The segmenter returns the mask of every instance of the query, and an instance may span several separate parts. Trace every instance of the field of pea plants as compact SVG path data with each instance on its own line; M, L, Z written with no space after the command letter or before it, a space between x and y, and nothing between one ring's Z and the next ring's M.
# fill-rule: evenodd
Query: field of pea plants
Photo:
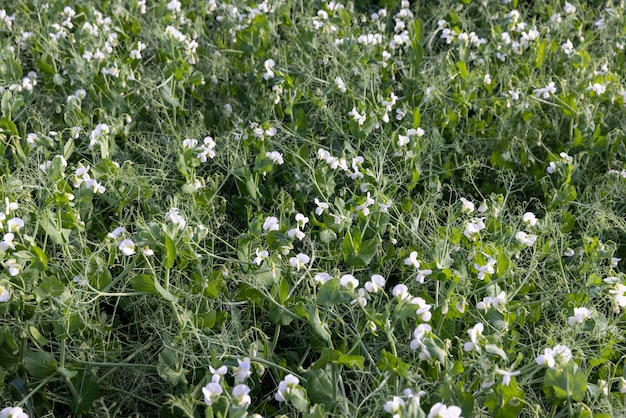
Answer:
M191 418L330 417L450 418L493 417L626 417L626 129L626 6L624 0L442 0L438 1L220 0L16 0L0 4L0 418L49 417L187 417Z

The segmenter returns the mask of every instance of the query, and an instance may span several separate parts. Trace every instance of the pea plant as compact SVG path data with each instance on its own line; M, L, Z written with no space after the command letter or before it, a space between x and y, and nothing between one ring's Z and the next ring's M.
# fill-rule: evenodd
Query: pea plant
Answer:
M0 8L0 418L49 417L368 417L419 418L500 417L609 417L626 415L626 277L621 260L626 256L626 34L625 2L588 0L529 2L514 0L369 1L289 0L161 0L54 1L16 0Z

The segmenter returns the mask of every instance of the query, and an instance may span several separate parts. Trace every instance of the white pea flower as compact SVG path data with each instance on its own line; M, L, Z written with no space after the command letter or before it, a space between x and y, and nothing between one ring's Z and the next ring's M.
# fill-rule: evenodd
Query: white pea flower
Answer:
M234 368L235 380L240 383L244 382L246 378L250 377L252 373L252 367L251 362L249 357L246 357L242 360L238 359L238 367Z
M365 298L366 293L365 289L361 288L357 290L357 298L351 301L351 305L358 304L362 307L364 307L367 305L367 301L366 296Z
M296 387L299 383L299 379L292 374L288 374L279 384L277 389L277 393L275 395L275 399L280 402L286 401L286 397L291 393L292 389Z
M392 295L397 298L401 300L405 300L411 297L410 293L408 292L408 288L406 285L402 284L397 284L392 290Z
M386 282L385 278L381 275L377 274L375 274L371 276L371 281L369 281L364 284L364 288L370 293L376 293L384 288Z
M267 218L263 224L263 230L266 231L276 231L280 229L280 224L277 218L272 216L271 216Z
M522 220L527 226L532 227L536 225L538 221L534 213L530 212L527 212L523 214Z
M270 79L274 78L275 74L273 70L275 66L275 62L273 59L269 59L264 62L264 66L266 71L263 75L263 77L266 81Z
M171 222L175 225L176 225L178 230L181 231L185 228L186 224L186 220L180 214L177 208L171 208L165 215L165 219L170 222Z
M273 152L266 152L266 157L270 159L273 162L281 166L284 162L283 156L280 152L276 151L271 151Z
M464 230L464 234L469 240L474 240L479 232L486 227L485 222L484 224L485 216L480 218L474 218L468 221Z
M294 228L289 230L288 229L287 234L288 236L293 239L294 237L298 239L298 240L302 240L306 236L304 232L303 232L298 228Z
M18 264L16 260L17 259L11 258L5 261L5 266L8 270L10 275L13 276L17 276L21 270L22 269L22 265Z
M307 255L302 253L298 253L296 257L291 257L289 260L290 264L292 267L297 269L299 272L301 268L305 268L306 264L310 263L310 257Z
M125 228L120 226L121 227L116 227L113 231L107 234L108 237L114 239L118 239L126 230Z
M428 418L462 418L461 415L462 411L460 407L456 406L447 406L442 403L437 403L432 406L428 414Z
M553 348L554 349L548 348L545 349L543 354L539 355L536 359L536 363L540 365L545 365L550 368L553 369L558 366L562 366L566 364L570 361L572 357L572 353L570 349L563 345L558 345Z
M432 331L432 327L428 324L421 324L416 327L413 333L413 339L410 343L410 347L412 350L416 350L420 348L424 351L427 349L424 343L424 340L428 334Z
M512 372L504 370L498 369L496 367L495 372L498 374L503 376L502 381L502 382L506 387L510 384L512 377L520 375L522 373L519 371L514 371Z
M563 256L566 257L570 257L574 255L575 254L574 250L568 247L563 253Z
M204 402L209 406L213 404L219 397L222 394L223 390L219 383L212 382L203 387L202 390L204 397Z
M551 94L557 93L556 92L555 82L550 82L546 87L542 88L534 89L533 92L536 98L537 97L542 97L545 99L549 98Z
M256 256L253 260L252 263L257 265L261 265L264 260L268 257L269 257L269 252L265 250L259 251L258 247L256 250Z
M239 384L234 387L232 393L233 399L233 403L237 406L247 408L251 403L251 398L249 395L250 389L247 385L243 384Z
M20 407L15 406L17 407L7 407L0 410L0 418L28 418L28 416L26 412Z
M346 93L347 89L345 84L343 80L339 76L335 78L334 82L336 86L341 93Z
M19 204L16 202L11 202L9 198L8 197L4 199L6 200L5 201L6 208L5 212L7 216L8 214L9 216L10 212L15 211L19 209Z
M314 201L317 206L315 213L319 216L323 214L324 210L328 209L329 208L329 204L324 202L322 202L317 198L315 198Z
M353 290L357 288L359 286L359 282L353 275L349 274L345 274L340 278L340 282L341 286L348 288L349 290Z
M564 8L563 9L566 14L574 14L576 11L577 10L575 6L568 2L565 2Z
M304 228L309 221L309 218L300 213L297 213L295 217L295 219L297 223L300 228Z
M412 251L409 256L409 257L404 260L404 265L413 265L415 269L419 269L420 267L420 263L416 256L418 255L417 251Z
M10 232L19 232L20 229L24 227L24 221L20 218L15 217L9 220L7 223L8 228Z
M390 414L394 414L394 417L400 417L400 413L402 409L405 405L405 402L401 397L397 396L393 396L393 398L385 403L384 408L385 412L389 413Z
M350 116L357 122L359 126L361 126L365 123L366 119L366 115L365 114L361 115L356 108L357 107L353 107L353 109L347 114Z
M574 315L569 317L568 318L568 323L570 326L574 326L578 324L582 324L584 321L590 317L592 312L588 309L583 307L581 308L574 308Z
M125 239L119 243L119 248L123 255L129 256L135 254L135 244L132 240L128 239Z
M409 303L413 305L417 305L418 309L416 310L416 314L421 321L426 322L430 321L432 314L430 311L432 308L432 306L426 303L424 299L420 297L413 297Z
M10 289L3 287L5 286L0 285L0 303L7 302L10 300L11 296L11 294Z
M517 233L516 232L515 238L522 244L528 246L533 246L537 238L537 235L531 234L526 234L525 232L521 231Z
M13 233L6 233L8 234L4 234L3 239L0 243L0 250L5 251L5 252L9 249L15 250L15 244L13 241L15 237Z
M481 348L479 344L479 340L482 336L482 332L484 331L484 325L481 323L477 323L476 325L467 331L471 341L464 344L464 351L475 351L480 354L481 352Z
M572 42L568 39L567 40L567 41L561 45L561 47L564 53L569 56L575 52Z
M317 273L313 278L313 279L315 282L323 284L332 279L332 276L325 272L319 272L321 273Z
M496 259L491 257L489 257L486 264L482 266L476 263L475 262L474 267L478 270L478 274L477 276L479 280L484 280L485 275L489 274L493 274L496 272L495 271L494 267L496 263Z

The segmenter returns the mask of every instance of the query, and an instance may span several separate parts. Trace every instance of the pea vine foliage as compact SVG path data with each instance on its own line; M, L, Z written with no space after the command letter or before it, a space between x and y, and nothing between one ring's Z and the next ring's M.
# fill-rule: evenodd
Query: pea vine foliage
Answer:
M520 4L515 0L416 2L392 0L360 2L280 0L253 1L141 0L54 2L18 1L0 10L0 294L0 417L79 416L249 417L272 416L510 417L515 416L593 417L625 415L624 322L626 283L622 269L626 180L624 137L624 5L591 1Z

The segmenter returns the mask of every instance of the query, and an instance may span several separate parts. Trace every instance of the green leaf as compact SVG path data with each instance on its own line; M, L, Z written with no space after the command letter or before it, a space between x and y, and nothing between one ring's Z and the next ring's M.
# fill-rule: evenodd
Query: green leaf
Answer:
M185 376L189 371L183 368L179 361L174 350L169 348L166 348L160 352L158 356L157 371L161 378L173 386L180 384L186 385L187 383Z
M309 403L306 392L300 387L296 387L291 390L291 392L289 396L289 400L296 410L303 413L308 411Z
M515 378L512 378L509 384L510 385L498 384L492 393L488 395L485 401L485 405L492 413L495 418L505 418L518 416L522 411L524 404L524 393L519 387Z
M37 378L44 378L55 373L57 369L57 363L53 355L47 352L30 352L24 359L24 366L30 375Z
M51 276L44 276L42 281L37 288L35 288L33 292L35 295L37 302L39 303L45 299L50 296L58 296L62 294L66 287L59 281L57 277Z
M164 242L165 252L164 267L169 270L173 267L176 259L177 254L176 247L174 242L168 234L164 232Z
M563 400L571 400L579 402L583 400L585 396L587 388L587 382L586 375L573 363L569 363L563 370L553 369L547 369L544 381L544 390L548 389L548 392L552 392L556 398Z
M316 404L311 407L308 413L303 416L305 418L323 418L325 417L325 413L324 406L321 404Z
M335 305L340 303L349 301L349 297L342 292L339 288L339 279L331 279L324 283L320 288L318 292L316 301L318 305L327 306Z
M157 291L154 282L153 278L145 274L141 274L130 279L130 283L133 289L138 292L143 292L153 294L157 294Z
M178 302L178 298L173 294L167 290L162 287L157 276L154 276L153 279L154 286L159 294L165 299L171 302L176 303Z
M338 398L337 394L339 389L334 380L332 375L334 370L336 370L336 366L327 365L324 369L315 369L311 368L307 373L307 381L306 388L309 395L310 399L313 404L321 404L325 406L327 410L333 410L337 404Z
M311 304L308 309L309 317L309 322L314 332L326 342L331 343L332 339L331 338L331 334L328 328L327 324L323 324L320 319L316 306Z
M469 72L465 63L461 61L460 61L456 63L456 68L457 66L459 76L463 79L467 78L467 77L469 74Z
M378 246L378 239L372 239L360 242L354 238L356 237L353 233L351 239L349 235L345 237L342 244L342 252L344 257L344 261L350 266L355 267L365 267L370 264L377 252Z
M432 358L438 360L440 363L445 364L445 359L447 358L447 354L445 350L445 346L443 342L438 338L426 337L423 341L426 347L428 352Z
M76 376L70 381L76 392L76 396L72 398L70 406L75 414L80 414L88 412L91 409L93 402L101 397L100 389L97 383L92 380L92 375L88 371L80 370Z
M159 88L159 92L164 101L168 104L173 108L177 108L180 107L180 103L178 99L172 96L172 92L167 84L165 84Z
M410 367L409 364L404 362L399 358L395 356L391 353L383 349L381 352L381 356L376 365L377 368L382 371L392 371L399 376L403 377L407 377L407 373Z

